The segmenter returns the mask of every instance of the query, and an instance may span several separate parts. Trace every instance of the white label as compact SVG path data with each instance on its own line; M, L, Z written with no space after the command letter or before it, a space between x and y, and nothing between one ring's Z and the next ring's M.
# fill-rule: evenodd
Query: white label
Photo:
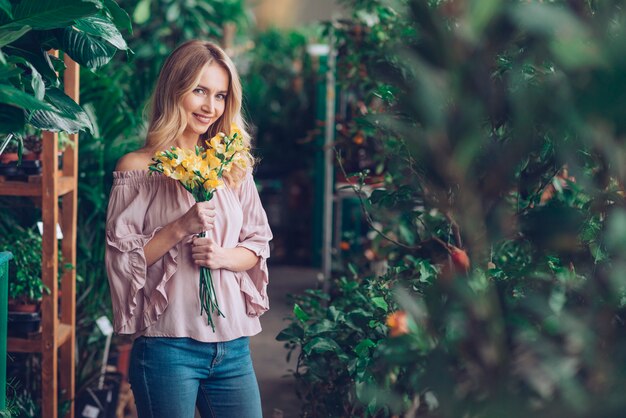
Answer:
M101 411L97 408L91 405L86 405L82 412L82 417L87 418L97 418L100 412Z
M63 239L63 236L61 228L59 224L57 222L57 229L56 231L57 235L57 239L59 240ZM42 221L38 221L37 224L38 229L41 236L42 235L43 237L43 223Z
M96 323L103 335L108 336L112 334L113 332L113 328L111 323L108 317L106 316L100 316L96 321Z

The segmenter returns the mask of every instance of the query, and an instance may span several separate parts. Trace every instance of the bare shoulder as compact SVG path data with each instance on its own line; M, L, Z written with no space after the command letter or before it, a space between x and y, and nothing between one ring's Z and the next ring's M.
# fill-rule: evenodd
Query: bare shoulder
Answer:
M142 150L132 152L125 155L118 160L116 167L116 171L146 170L151 162L152 155Z

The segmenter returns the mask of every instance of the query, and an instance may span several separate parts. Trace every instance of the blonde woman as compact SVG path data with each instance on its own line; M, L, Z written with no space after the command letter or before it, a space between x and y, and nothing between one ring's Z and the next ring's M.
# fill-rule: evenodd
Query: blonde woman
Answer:
M252 418L262 417L259 391L249 351L249 337L261 331L259 316L269 309L267 292L269 245L272 235L250 171L231 171L226 178L226 187L219 190L210 202L196 203L191 195L176 181L160 175L149 175L147 169L155 152L174 146L192 149L220 131L230 134L231 123L238 126L248 145L250 140L241 115L242 90L236 68L221 48L209 42L191 41L180 46L168 57L162 69L151 101L149 128L144 148L121 157L114 172L107 219L106 263L111 291L115 331L134 337L129 377L140 418L193 418L196 406L203 417ZM217 298L225 317L214 316L215 333L207 323L206 313L200 316L199 283L200 266L211 268ZM208 232L206 238L195 237L202 231Z

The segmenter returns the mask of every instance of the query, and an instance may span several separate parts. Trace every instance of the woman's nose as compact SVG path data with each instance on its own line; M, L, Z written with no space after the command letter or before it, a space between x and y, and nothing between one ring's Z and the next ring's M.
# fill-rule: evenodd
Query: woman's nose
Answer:
M204 110L208 112L212 112L214 108L215 103L214 102L214 98L210 97L208 97L204 100L203 105L203 110Z

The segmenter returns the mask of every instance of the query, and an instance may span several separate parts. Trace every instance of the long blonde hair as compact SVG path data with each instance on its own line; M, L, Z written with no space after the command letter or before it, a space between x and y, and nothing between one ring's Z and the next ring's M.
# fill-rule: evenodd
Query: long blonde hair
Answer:
M184 43L175 49L166 60L161 70L156 86L148 104L149 124L144 149L152 153L166 148L172 145L176 139L182 135L187 125L186 117L182 107L183 97L197 87L201 76L201 72L205 64L217 63L229 73L229 86L223 115L209 127L206 133L200 136L203 141L221 132L231 135L231 125L236 125L241 132L245 145L249 147L251 139L241 111L242 101L242 88L239 76L233 62L219 46L207 41L193 40ZM236 186L244 179L246 172L233 166L233 170L224 174L228 183ZM255 163L254 158L250 157L248 165L251 169Z

